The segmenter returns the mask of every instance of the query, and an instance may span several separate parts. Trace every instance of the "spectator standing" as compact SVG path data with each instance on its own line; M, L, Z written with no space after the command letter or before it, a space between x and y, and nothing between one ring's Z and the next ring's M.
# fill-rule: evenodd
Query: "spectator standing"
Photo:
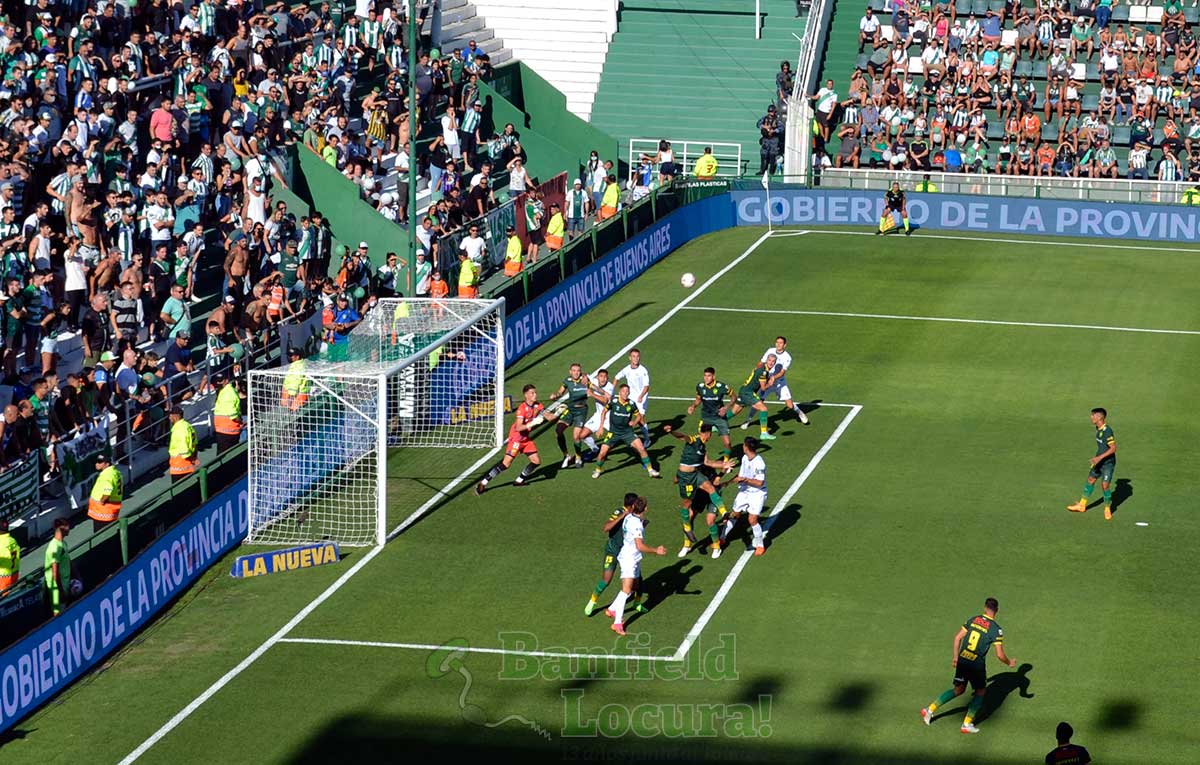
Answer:
M528 242L526 255L531 265L536 264L540 247L546 240L543 226L544 212L539 191L530 191L526 196L524 210Z
M504 274L508 277L513 277L519 275L523 269L523 246L513 226L507 226L506 231L507 239L504 266Z
M477 224L471 224L468 229L468 235L461 240L459 247L461 253L465 253L477 270L482 268L486 251L486 242L479 234L479 228Z
M472 299L478 297L479 267L469 258L466 250L462 249L459 253L459 266L458 297Z
M199 467L197 435L193 426L184 418L182 409L178 406L173 406L169 411L170 433L168 450L169 458L169 472L173 483L178 483L193 474Z
M52 616L56 617L60 615L63 608L70 598L71 570L71 560L69 547L66 541L70 526L66 518L59 518L54 521L54 537L46 548L44 562L44 573L47 595Z
M120 472L111 462L109 457L102 453L96 458L95 467L98 472L89 497L88 516L93 522L93 532L98 531L118 519L123 499L123 478Z
M213 376L212 381L218 391L213 410L213 425L216 436L218 454L226 452L238 443L243 429L242 412L242 398L234 384L221 372Z
M561 209L557 204L552 203L550 207L550 216L547 222L545 230L545 240L549 251L554 252L561 250L564 242L565 222Z
M607 183L608 172L605 163L600 160L596 151L592 151L589 159L585 167L585 173L584 182L592 198L592 208L599 211Z
M598 221L602 221L617 216L620 194L615 175L609 174L606 179L606 184L602 199Z
M413 272L414 293L416 297L429 297L430 291L430 279L433 269L425 250L418 249L416 255L416 262Z
M19 578L20 570L20 546L10 534L7 519L0 519L0 597L8 593L16 584Z

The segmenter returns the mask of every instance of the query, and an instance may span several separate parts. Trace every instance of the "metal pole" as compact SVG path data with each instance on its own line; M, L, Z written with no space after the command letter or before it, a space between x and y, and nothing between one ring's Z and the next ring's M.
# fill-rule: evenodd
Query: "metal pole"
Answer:
M417 114L418 99L416 86L417 46L419 37L417 20L418 12L416 0L409 3L408 34L408 74L409 122L410 134L408 147L409 163L407 183L408 205L408 265L405 270L409 296L413 295L413 272L416 264L417 188L416 178L417 156L417 136L419 129Z
M761 39L761 0L755 0L755 39Z

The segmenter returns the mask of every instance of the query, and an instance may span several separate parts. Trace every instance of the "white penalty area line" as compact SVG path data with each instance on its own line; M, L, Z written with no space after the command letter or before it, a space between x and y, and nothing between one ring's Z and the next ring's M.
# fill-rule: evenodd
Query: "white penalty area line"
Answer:
M1038 328L1073 329L1115 332L1171 335L1200 336L1200 330L1129 327L1065 323L1041 322L1032 322L942 317L809 310L742 308L715 306L686 306L687 310L715 312L833 317L965 324Z
M794 403L801 404L809 404L819 407L861 408L861 405L845 403L825 402L808 402L797 399ZM647 397L651 400L690 402L695 401L694 397L656 396L651 396ZM782 406L786 402L778 401L766 401L762 403L769 405L778 405Z
M1200 249L1160 246L1146 246L1043 240L961 236L941 234L925 234L916 229L918 239L929 239L974 242L984 242L1057 247L1069 247L1140 251L1200 254ZM846 236L874 236L875 232L867 231L827 230L819 229L798 231L777 229L774 233L775 237L803 234Z
M749 561L755 552L751 549L742 553L712 600L687 634L673 657L677 660L682 660L699 637L726 597ZM834 431L787 490L775 504L768 518L772 517L784 509L845 432L851 423L863 409L862 405L852 404L842 420Z
M278 631L176 714L122 760L118 765L129 765L137 760L159 741L193 714L196 710L255 662L270 648L280 642L302 621L336 592L382 550L382 545L373 548L324 591L306 606ZM755 240L744 252L691 292L653 324L602 365L609 366L624 356L634 347L658 329L720 278L750 256L773 232L767 231ZM491 450L452 480L386 536L389 541L415 522L460 483L476 472L500 451L499 447ZM791 232L796 235L804 232Z
M640 661L677 661L675 655L659 656L636 654L618 654L513 650L496 648L392 642L366 641L314 638L285 638L279 641L283 643L324 645L429 651L448 650L458 652L513 656L522 656L543 658L617 661L617 660Z

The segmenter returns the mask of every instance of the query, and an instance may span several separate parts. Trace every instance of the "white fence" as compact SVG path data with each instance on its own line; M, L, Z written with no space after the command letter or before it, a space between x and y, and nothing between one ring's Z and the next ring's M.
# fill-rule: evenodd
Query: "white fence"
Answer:
M742 144L704 141L666 139L670 144L677 170L677 175L690 174L697 159L705 153L705 149L710 149L718 164L717 177L737 178L742 174ZM634 138L629 140L628 164L631 172L637 167L643 156L648 156L657 164L658 149L660 139Z

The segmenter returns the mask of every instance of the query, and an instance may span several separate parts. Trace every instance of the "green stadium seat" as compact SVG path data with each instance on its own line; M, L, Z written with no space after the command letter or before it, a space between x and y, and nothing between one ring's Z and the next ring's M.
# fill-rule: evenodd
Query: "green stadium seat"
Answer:
M1154 129L1152 136L1152 143L1154 146L1158 146L1162 143L1164 136L1163 130L1159 129Z
M1002 139L1004 134L1004 125L998 120L993 120L988 123L987 137L989 141Z
M1112 127L1112 141L1114 145L1118 145L1128 147L1131 136L1131 130L1129 126L1125 125L1117 125Z
M978 16L983 16L986 12L988 8L988 0L974 0L971 3L971 12Z
M1004 10L1006 6L1005 0L990 0L988 3L988 9L992 11L999 12Z
M1200 23L1200 9L1190 7L1183 9L1185 20L1190 24Z
M1123 23L1127 23L1129 20L1129 6L1125 4L1121 4L1116 6L1113 11L1111 19L1112 22Z
M1082 108L1085 112L1089 111L1093 111L1098 108L1099 100L1098 94L1084 94L1082 97Z
M1098 63L1092 62L1087 62L1085 68L1085 79L1089 82L1098 82L1100 78Z
M864 71L866 70L869 57L866 53L858 54L856 61L856 68Z
M885 0L870 0L867 6L877 13L880 13L884 11L885 4Z
M1161 64L1158 70L1159 76L1171 77L1174 71L1173 68L1173 63Z
M1058 126L1055 120L1051 120L1050 122L1043 125L1042 130L1041 137L1043 141L1052 141L1057 140L1058 134Z
M1033 75L1034 65L1032 61L1023 59L1017 61L1015 68L1015 73L1016 77L1032 77Z

